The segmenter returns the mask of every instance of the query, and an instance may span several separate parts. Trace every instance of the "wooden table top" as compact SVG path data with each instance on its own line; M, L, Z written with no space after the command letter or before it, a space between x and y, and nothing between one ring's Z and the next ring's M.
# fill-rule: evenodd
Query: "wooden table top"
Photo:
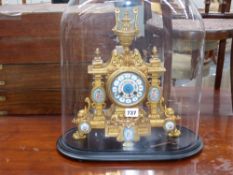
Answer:
M203 21L203 29L205 29L205 36L206 40L218 40L222 39L231 38L233 35L233 17L231 18L226 19L214 18L208 18L210 19L204 18ZM176 19L178 20L173 20L173 33L175 37L177 36L180 38L197 38L199 34L198 31L200 31L202 30L202 26L200 25L200 21L191 20L183 19ZM196 34L195 31L197 31L198 32Z
M56 149L56 139L60 136L61 126L60 116L12 116L0 118L0 174L25 174L32 175L51 174L98 175L131 175L135 174L139 175L165 175L169 174L174 175L217 174L233 174L233 117L231 111L230 92L222 92L213 96L212 90L203 93L202 111L200 123L200 135L203 139L205 145L203 151L199 154L193 157L183 160L174 161L154 162L82 162L71 160L60 155Z
M229 38L233 37L233 18L231 19L220 19L216 18L214 19L203 19L204 24L206 33L206 39L209 40L218 40L222 39Z

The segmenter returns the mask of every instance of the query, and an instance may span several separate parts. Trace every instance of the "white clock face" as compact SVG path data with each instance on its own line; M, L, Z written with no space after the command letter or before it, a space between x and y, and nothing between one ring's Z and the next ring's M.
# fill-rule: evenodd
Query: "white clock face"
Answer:
M146 92L146 84L144 80L141 76L134 72L124 72L119 74L113 79L110 89L112 97L112 98L116 103L121 105L124 106L132 106L137 104L141 102L145 96Z
M79 124L79 128L81 132L85 133L89 133L91 129L90 124L86 122L83 122Z
M164 125L164 129L168 132L169 132L175 129L175 127L176 127L174 122L170 120L169 120L167 121L166 121Z

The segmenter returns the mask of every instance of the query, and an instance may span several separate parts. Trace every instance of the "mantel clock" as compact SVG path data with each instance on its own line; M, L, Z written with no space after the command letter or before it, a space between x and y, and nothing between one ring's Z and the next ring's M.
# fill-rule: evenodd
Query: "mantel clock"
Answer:
M181 118L175 115L173 109L166 106L162 94L162 89L160 85L160 76L166 71L158 57L156 47L153 48L151 57L148 63L144 61L138 49L131 50L130 46L134 38L138 35L139 29L137 25L138 9L134 7L133 12L133 20L129 16L129 11L126 10L121 20L119 19L120 9L115 9L116 24L113 30L119 40L121 50L115 48L112 52L112 56L108 62L104 62L101 57L100 50L96 48L95 56L91 65L88 65L88 73L93 77L92 88L90 93L90 97L86 97L87 106L79 111L73 121L77 126L77 130L73 135L73 139L84 139L88 133L90 133L92 128L103 129L105 130L105 137L114 137L117 141L122 142L124 147L132 147L134 143L140 140L140 137L149 136L153 127L162 127L169 137L177 137L181 134L179 129L177 129L176 122ZM105 108L107 99L109 99L111 103L110 108Z

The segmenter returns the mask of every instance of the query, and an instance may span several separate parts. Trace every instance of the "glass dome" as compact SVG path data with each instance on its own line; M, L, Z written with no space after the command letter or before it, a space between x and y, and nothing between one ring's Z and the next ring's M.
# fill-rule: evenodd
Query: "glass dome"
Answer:
M189 0L157 0L153 1L129 0L86 0L81 3L77 0L71 0L62 16L61 27L61 61L62 83L62 134L57 143L58 150L63 154L72 158L86 160L168 160L186 158L199 152L203 146L202 142L198 135L200 109L201 85L203 61L204 31L202 19L198 11Z

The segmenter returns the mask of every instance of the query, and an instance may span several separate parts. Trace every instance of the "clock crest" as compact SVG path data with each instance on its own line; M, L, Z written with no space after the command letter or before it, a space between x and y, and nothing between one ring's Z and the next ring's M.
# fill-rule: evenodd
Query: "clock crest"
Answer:
M134 8L132 12L133 15L129 15L129 11L125 10L124 15L120 15L120 9L115 9L115 16L116 24L113 29L120 43L120 47L112 51L111 59L107 62L102 61L100 50L97 48L95 52L95 56L91 65L88 66L88 74L92 75L93 79L92 85L92 89L90 93L90 97L86 97L85 101L87 104L84 109L79 110L77 116L73 119L73 123L77 125L77 130L73 135L73 139L84 139L91 131L91 129L104 129L105 133L105 137L115 137L117 141L122 142L124 147L132 147L141 137L150 136L152 127L162 127L169 137L178 137L181 133L176 127L176 122L181 118L175 115L173 109L167 107L164 103L164 99L162 96L160 82L160 77L165 71L165 69L158 58L156 47L153 48L151 58L149 62L144 61L140 53L137 49L131 50L129 47L134 39L139 34L138 22L138 9ZM110 101L111 105L107 105L107 101ZM131 20L130 16L134 16Z

